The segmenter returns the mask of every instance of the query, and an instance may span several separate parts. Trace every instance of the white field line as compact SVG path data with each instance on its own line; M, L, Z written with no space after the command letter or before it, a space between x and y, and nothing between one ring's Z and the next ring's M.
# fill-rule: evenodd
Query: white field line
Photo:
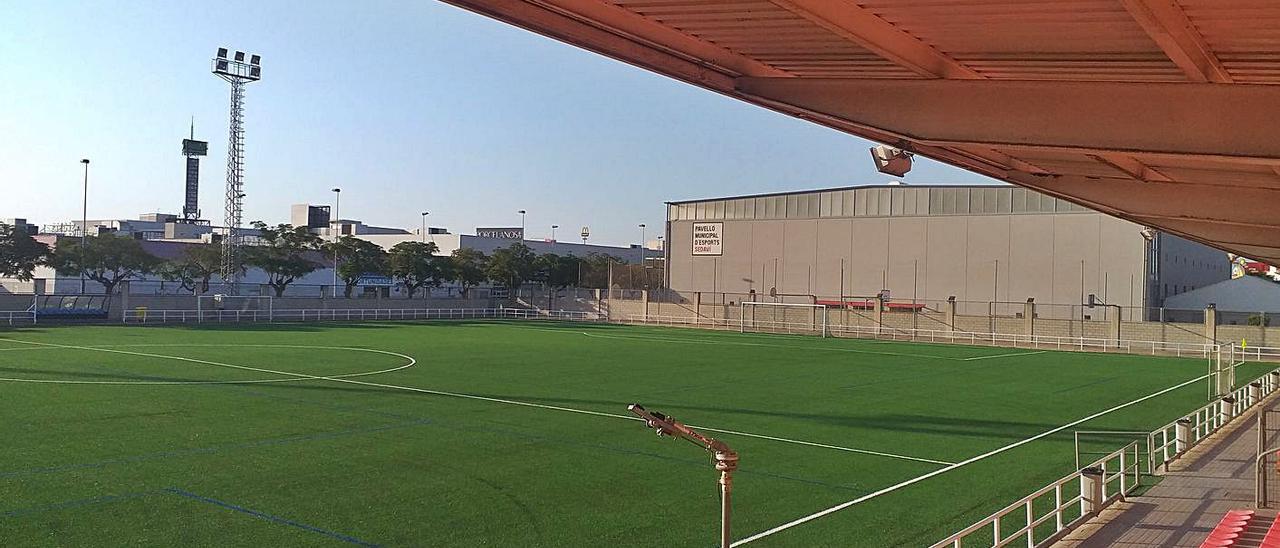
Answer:
M740 546L772 535L785 530L825 516L849 507L976 462L1057 433L1088 421L1206 379L1209 375L1203 375L1187 381L1099 412L1019 441L1004 446L948 466L896 484L783 524L731 543L732 547Z
M682 344L727 345L745 346L839 352L880 355L954 361L963 361L967 358L950 357L934 355L865 350L816 346L814 347L765 343L759 342L727 341L683 338L649 337L599 334L561 329L541 328L518 326L522 329L581 335L592 338L665 342Z
M186 347L283 348L357 351L384 354L407 359L405 364L391 368L373 371L334 375L333 378L346 378L376 375L407 369L417 364L416 359L410 356L388 351L354 347L336 347L296 345L231 344L128 344L124 345L104 345L97 347L76 347L61 345L50 345L25 348L31 350L48 350L62 348L71 348L108 351L106 347L139 347L182 346ZM213 381L95 381L52 379L43 380L39 379L0 377L0 381L44 384L172 386L235 384L257 384L295 382L303 379L289 377L269 379ZM0 339L25 344L43 344L11 339ZM177 357L163 356L172 359L182 359Z
M1048 353L1047 349L1038 351L1021 352L992 355L970 357L961 359L965 361L982 360L987 359L1024 356Z
M354 375L318 376L202 360L193 358L119 350L115 348L65 345L5 339L0 339L26 344L62 348L105 352L182 361L288 376L296 380L321 380L366 386L407 391L527 407L537 408L636 421L642 421L639 417L498 398L421 388L353 380L347 377ZM694 425L688 425L693 428L716 432L807 446L824 448L853 453L941 465L954 465L949 462L905 455L831 445L814 442ZM412 358L394 352L365 349L371 351ZM287 345L233 345L237 346L290 347ZM311 348L303 345L295 348ZM315 347L320 348L339 348L335 347Z

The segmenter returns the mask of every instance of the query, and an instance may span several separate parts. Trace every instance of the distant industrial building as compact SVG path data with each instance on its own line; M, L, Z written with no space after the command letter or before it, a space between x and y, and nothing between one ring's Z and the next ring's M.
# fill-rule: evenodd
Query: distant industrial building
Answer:
M1163 303L1167 308L1179 310L1201 310L1211 305L1219 310L1219 321L1228 324L1280 325L1280 284L1266 277L1255 275L1246 275L1240 277L1219 282L1170 297Z
M437 255L448 255L460 248L474 249L486 254L520 241L539 254L552 253L569 256L585 257L591 254L609 255L627 263L639 263L642 256L650 261L661 256L661 251L645 250L638 245L624 247L543 240L525 240L521 228L477 229L477 235L453 234L444 228L428 227L427 231L373 226L351 219L331 220L329 205L298 204L291 208L290 225L306 227L326 241L339 234L365 239L388 249L401 242L410 241L434 242L438 248ZM211 243L222 237L223 229L204 222L189 222L174 214L148 212L137 219L102 219L46 225L39 230L24 219L6 219L4 223L24 227L40 241L53 247L78 237L83 225L92 236L109 233L141 240L145 249L153 255L166 259L180 258L188 246ZM0 278L0 293L24 293L71 294L80 292L81 280L62 275L45 265L36 269L34 282ZM292 294L304 293L315 296L326 292L333 278L331 257L316 251L313 259L321 268L296 280L291 289ZM174 282L163 283L159 276L151 275L136 279L131 291L150 293L179 293L181 288ZM241 281L251 285L266 283L265 273L249 267ZM395 295L397 288L389 287L385 277L369 277L369 284L379 286L386 293ZM241 228L239 232L248 246L257 243L258 230ZM103 288L90 280L84 284L88 293L100 293ZM215 276L214 286L221 284L221 280Z
M956 300L978 302L1022 302L1031 297L1038 303L1080 305L1093 294L1098 302L1129 307L1159 307L1167 298L1228 279L1231 267L1225 252L1022 188L1006 186L921 186L891 185L838 188L822 190L669 202L666 240L669 287L681 291L775 294L824 297L888 295L891 300Z

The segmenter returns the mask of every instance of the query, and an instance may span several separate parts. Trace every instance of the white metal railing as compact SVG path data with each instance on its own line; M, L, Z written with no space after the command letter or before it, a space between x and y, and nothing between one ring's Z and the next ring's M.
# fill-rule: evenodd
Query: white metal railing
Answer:
M162 310L137 309L124 311L122 318L123 323L138 323L259 322L336 321L483 319L550 319L580 321L599 321L602 315L592 312L533 309L503 308L424 308L402 309L369 308L365 309L297 309L253 310Z
M828 322L823 332L836 337L869 338L923 342L932 342L1039 349L1090 351L1209 358L1215 355L1219 345L1210 343L1187 343L1084 337L975 332L928 329L841 325ZM820 327L811 322L800 322L765 319L752 319L745 322L738 318L725 318L640 314L631 314L612 321L634 325L685 326L742 330L744 322L756 330L783 333L819 333ZM1261 360L1273 355L1280 362L1280 348L1272 354L1260 353Z
M37 323L37 317L35 312L30 310L24 311L0 311L0 324L9 325L16 325L33 324Z
M1258 346L1245 346L1232 344L1234 359L1242 362L1247 361L1280 361L1280 347Z
M1086 467L1041 488L985 518L934 544L933 548L961 548L972 537L982 545L996 548L1017 544L1029 547L1040 546L1057 539L1060 534L1077 526L1100 510L1139 486L1142 474L1139 441L1134 441L1105 456ZM1092 500L1089 487L1083 477L1090 468L1100 471L1100 500Z
M1074 483L1079 484L1082 471L1078 470L935 544L934 548L946 546L960 547L965 539L990 526L993 532L993 547L1006 546L1017 540L1025 540L1025 546L1034 547L1045 545L1093 515L1082 510L1072 519L1064 519L1072 503L1082 501L1080 494L1067 499L1062 499L1062 487ZM1147 451L1147 473L1154 473L1159 466L1168 464L1236 418L1242 416L1251 407L1280 388L1280 369L1276 369L1195 410L1186 416L1147 434L1145 444ZM1141 481L1141 441L1135 441L1090 466L1102 468L1102 503L1092 509L1099 510L1120 495L1129 493ZM1001 520L1020 509L1025 509L1024 526L1006 536L1001 534ZM1049 492L1054 492L1054 505L1042 515L1034 516L1035 502ZM1118 467L1110 465L1112 459L1118 459ZM1053 527L1045 525L1043 531L1036 528L1051 522ZM1131 471L1134 478L1128 480Z
M1211 402L1176 420L1157 429L1150 434L1152 449L1152 458L1155 465L1166 465L1206 438L1219 430L1233 419L1242 415L1251 407L1280 388L1280 369L1275 369L1233 390L1227 395Z

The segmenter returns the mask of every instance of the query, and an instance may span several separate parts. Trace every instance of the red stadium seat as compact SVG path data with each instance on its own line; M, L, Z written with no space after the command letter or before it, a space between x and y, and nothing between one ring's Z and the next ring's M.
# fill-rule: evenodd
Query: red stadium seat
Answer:
M1224 514L1219 522L1201 545L1201 548L1223 548L1236 546L1240 536L1245 530L1256 513L1251 510L1231 510ZM1280 542L1280 532L1273 524L1266 537L1271 538L1273 532L1277 533L1275 538ZM1280 548L1280 544L1276 544L1273 548ZM1264 546L1272 546L1265 544L1264 538Z

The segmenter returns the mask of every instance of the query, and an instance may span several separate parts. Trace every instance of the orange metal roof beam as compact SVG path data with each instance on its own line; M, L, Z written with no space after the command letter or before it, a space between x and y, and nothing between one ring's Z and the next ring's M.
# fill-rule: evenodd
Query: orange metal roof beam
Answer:
M1122 4L1134 19L1159 46L1174 63L1194 82L1232 83L1233 79L1180 7L1172 0L1121 0Z
M536 0L536 3L579 20L588 25L606 28L657 48L664 49L693 60L712 64L737 75L787 77L792 75L788 72L669 27L625 9L597 0Z
M999 149L1022 146L1081 150L1092 155L1099 152L1153 152L1255 159L1273 165L1280 157L1280 109L1280 86L1225 86L1212 84L1050 81L871 80L867 79L763 78L744 77L736 79L738 91L826 114L899 135L921 144L944 146L982 144Z
M855 3L844 0L769 0L774 4L800 16L916 73L929 78L976 79L985 78L978 73Z
M1101 152L1090 156L1100 161L1124 172L1133 178L1146 182L1172 182L1173 180L1156 170L1151 168L1130 155L1110 152Z
M586 23L580 19L551 8L520 0L443 0L448 3L603 55L683 81L724 93L733 93L733 75L707 63L698 63L672 53L668 50L642 44L627 36Z

